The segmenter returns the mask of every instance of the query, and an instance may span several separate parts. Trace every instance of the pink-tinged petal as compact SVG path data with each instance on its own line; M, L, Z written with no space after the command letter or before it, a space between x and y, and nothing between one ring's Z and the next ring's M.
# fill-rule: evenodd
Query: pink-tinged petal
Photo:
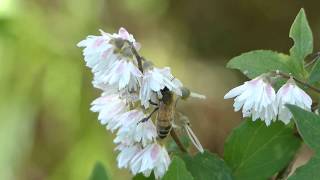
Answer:
M100 47L105 40L104 39L100 37L101 38L97 38L92 45L92 48L96 48Z
M250 81L248 81L249 84L255 86L259 85L260 84L262 80L260 76L259 76L255 78Z
M151 156L152 160L156 160L158 156L160 149L159 145L154 145L151 150Z
M88 42L86 38L85 40L80 41L77 45L77 47L86 47Z
M112 54L112 48L108 48L107 50L103 51L102 56L101 54L102 59L106 59L111 52Z
M120 37L126 40L129 40L130 36L130 35L126 29L122 27L120 28L118 33Z
M269 98L274 99L275 97L275 91L271 85L269 84L267 84L266 91Z
M224 99L228 99L233 98L239 95L244 92L244 91L246 88L246 84L242 84L244 85L241 85L237 87L230 90L224 97Z
M139 51L141 48L141 44L137 42L134 42L133 44L137 51Z

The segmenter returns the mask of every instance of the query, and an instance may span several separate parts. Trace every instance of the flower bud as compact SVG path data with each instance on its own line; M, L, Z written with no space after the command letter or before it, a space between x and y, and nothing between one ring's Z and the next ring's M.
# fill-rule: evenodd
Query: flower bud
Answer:
M182 94L182 95L181 99L185 99L184 100L188 98L189 97L191 93L189 89L185 87L183 87L181 88Z
M119 49L120 49L124 46L125 40L121 38L114 38L113 40L113 44Z

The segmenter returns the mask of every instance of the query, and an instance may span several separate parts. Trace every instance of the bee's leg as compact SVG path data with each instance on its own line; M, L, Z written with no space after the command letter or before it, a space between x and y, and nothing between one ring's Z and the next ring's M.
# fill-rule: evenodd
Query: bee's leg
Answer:
M149 120L152 116L159 108L160 107L156 107L149 115L138 122L138 124L141 123L143 123Z
M155 106L159 106L160 105L150 100L149 101L150 104Z
M178 97L175 102L175 107L177 107L177 104L180 99L180 97Z

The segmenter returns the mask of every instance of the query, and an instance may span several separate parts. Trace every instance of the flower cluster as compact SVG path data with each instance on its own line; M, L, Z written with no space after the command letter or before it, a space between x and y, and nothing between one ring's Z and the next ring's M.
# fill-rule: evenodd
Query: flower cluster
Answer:
M129 168L133 174L142 173L148 177L153 170L156 179L161 178L167 170L170 163L170 158L166 149L158 139L157 128L149 114L160 102L163 95L161 90L168 90L176 96L182 96L183 84L171 74L170 68L156 68L148 61L141 58L138 54L140 47L132 35L127 32L124 28L120 28L119 32L114 34L106 33L102 31L100 36L89 36L84 40L78 43L78 46L84 48L83 53L86 64L91 70L93 74L93 86L103 91L101 96L92 102L91 111L99 113L98 120L110 131L116 133L116 137L113 142L117 144L116 150L119 151L117 159L119 168ZM196 97L202 97L203 96L192 93Z
M229 91L224 97L226 99L237 97L234 100L234 110L238 111L242 108L243 117L248 117L252 116L253 121L260 119L265 122L268 127L273 120L274 122L277 118L286 124L290 122L292 115L288 108L284 105L289 104L296 105L306 110L311 110L312 100L308 94L298 87L292 77L279 89L277 94L271 85L270 80L267 74L263 74L251 80L246 82L242 85L235 88Z

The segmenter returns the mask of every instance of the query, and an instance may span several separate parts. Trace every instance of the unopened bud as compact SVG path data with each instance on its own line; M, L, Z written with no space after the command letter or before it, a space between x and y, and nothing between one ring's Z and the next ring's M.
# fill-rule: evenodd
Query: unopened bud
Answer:
M183 87L181 88L182 94L181 100L182 99L187 99L190 95L191 93L189 89L185 87Z
M113 38L113 42L116 47L120 49L122 48L125 42L126 41L121 38L115 38L114 40Z
M153 67L153 63L150 61L145 60L143 63L143 69L147 70Z

